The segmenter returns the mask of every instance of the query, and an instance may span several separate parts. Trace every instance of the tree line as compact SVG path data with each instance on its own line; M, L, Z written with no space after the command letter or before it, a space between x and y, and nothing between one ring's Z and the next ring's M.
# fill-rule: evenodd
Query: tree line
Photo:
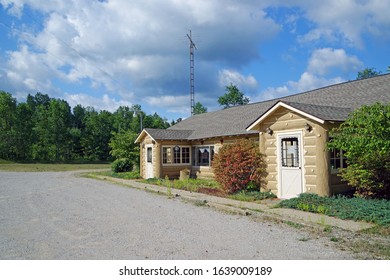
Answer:
M121 106L113 113L104 110L98 111L91 107L76 106L72 109L66 100L52 98L45 94L39 93L28 95L25 102L19 102L8 92L0 91L0 158L7 160L18 161L62 162L71 161L109 161L124 154L117 148L125 146L131 148L124 153L134 153L130 155L124 155L136 159L133 142L141 129L141 118L144 127L153 128L167 128L175 122L170 123L156 113L152 115L146 115L141 109L141 105ZM123 143L123 141L132 141L132 143Z

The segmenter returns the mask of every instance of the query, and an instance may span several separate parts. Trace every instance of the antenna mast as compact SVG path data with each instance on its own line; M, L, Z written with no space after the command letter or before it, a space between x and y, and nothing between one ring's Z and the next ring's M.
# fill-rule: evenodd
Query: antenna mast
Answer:
M194 105L195 107L194 92L194 50L197 49L192 39L192 34L190 29L190 35L186 34L189 40L190 44L190 89L191 113L191 117L194 113Z

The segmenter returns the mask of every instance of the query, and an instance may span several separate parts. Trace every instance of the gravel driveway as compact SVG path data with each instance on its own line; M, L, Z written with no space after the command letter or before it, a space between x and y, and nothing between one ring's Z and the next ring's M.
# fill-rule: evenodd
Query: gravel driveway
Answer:
M320 238L308 238L309 233L284 225L254 221L245 216L231 215L208 208L140 190L124 187L107 182L78 177L74 172L40 173L24 173L0 172L0 259L7 259L353 259L352 255L344 251L339 251L327 240Z

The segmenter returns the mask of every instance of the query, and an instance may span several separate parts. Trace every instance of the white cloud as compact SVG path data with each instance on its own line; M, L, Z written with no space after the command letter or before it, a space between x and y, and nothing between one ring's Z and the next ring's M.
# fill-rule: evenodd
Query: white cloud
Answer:
M256 91L258 87L258 83L256 79L251 75L245 76L240 73L236 71L227 69L224 69L219 71L219 85L224 88L225 87L230 84L236 85L241 89L244 91L248 91L251 92Z
M131 107L133 104L129 102L122 100L116 100L115 98L111 98L109 95L105 94L101 98L93 97L89 95L81 93L77 94L65 94L65 99L69 104L72 108L79 104L85 107L91 106L97 110L106 110L112 112L116 111L120 106L126 106Z
M338 49L325 48L321 49L317 49L313 51L309 59L306 71L302 73L298 81L288 81L285 85L277 87L269 87L262 91L256 100L261 100L272 99L306 91L345 81L344 76L352 71L356 72L364 64L355 56L349 56L344 49ZM337 76L341 72L342 76Z
M322 49L318 49L313 52L310 58L309 63L307 68L308 72L315 74L322 75L320 76L326 75L333 69L337 69L341 70L345 73L352 71L358 71L364 64L355 56L348 56L344 49L338 49L324 48Z
M348 46L360 48L364 47L362 36L369 34L382 39L389 37L390 20L387 13L390 9L390 2L381 0L358 1L350 0L308 1L299 0L291 2L291 5L298 5L305 13L305 17L317 25L300 38L301 42L306 42L322 40L326 42L341 42Z
M259 101L278 98L307 91L326 86L343 82L344 80L343 78L339 77L328 78L320 77L308 72L304 72L300 77L299 81L288 81L285 85L278 87L269 87L260 93L254 101Z
M159 97L153 96L146 97L144 100L149 106L154 107L158 107L162 108L163 107L166 112L183 113L188 114L190 111L190 100L189 96L176 96L167 95Z
M229 66L243 65L258 57L258 45L276 34L280 29L265 13L257 3L238 3L232 0L226 1L205 1L193 0L189 1L169 0L162 2L158 0L140 1L115 0L105 1L73 0L66 1L22 0L0 0L9 12L16 14L23 14L26 5L39 13L26 12L25 17L32 17L32 21L41 21L34 18L37 14L44 19L42 23L43 28L37 31L20 28L26 35L18 37L28 48L14 51L15 59L20 52L20 60L13 59L13 63L22 63L27 56L37 56L37 49L42 60L38 73L44 74L39 80L31 76L34 71L32 66L24 70L19 68L18 74L25 79L35 79L38 85L54 79L58 83L76 84L88 83L92 86L107 88L111 94L121 90L122 84L131 85L130 91L135 92L134 99L139 94L153 96L157 91L173 95L180 95L187 90L188 72L188 41L186 34L191 28L198 48L196 55L197 78L201 78L208 69L207 77L213 77L214 85L209 86L214 89L218 82L218 68L214 66L216 61ZM51 92L50 88L34 89Z

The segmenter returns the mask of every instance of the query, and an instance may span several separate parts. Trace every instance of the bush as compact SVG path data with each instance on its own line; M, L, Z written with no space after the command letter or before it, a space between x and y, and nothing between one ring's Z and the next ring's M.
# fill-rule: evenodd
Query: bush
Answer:
M357 196L369 198L385 198L390 199L390 105L384 105L379 103L369 106L365 106L353 112L349 117L339 128L333 129L331 133L334 137L329 143L329 147L336 149L343 150L348 162L347 168L341 170L340 175L349 185L355 188Z
M132 170L134 165L133 164L130 160L130 159L125 158L121 158L114 161L111 166L112 171L116 173L124 172L128 172Z
M254 190L253 185L257 186L257 191L264 185L263 181L267 174L266 171L266 166L263 155L259 152L259 148L254 142L247 140L241 140L233 144L226 144L220 148L219 152L214 156L213 165L213 169L216 181L220 183L225 192L231 194L244 189L249 185L251 190Z

